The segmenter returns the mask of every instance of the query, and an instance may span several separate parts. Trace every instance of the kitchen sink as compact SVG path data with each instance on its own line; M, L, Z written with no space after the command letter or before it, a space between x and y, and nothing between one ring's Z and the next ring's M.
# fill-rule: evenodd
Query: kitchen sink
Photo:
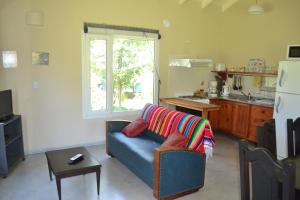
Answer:
M229 95L229 97L226 97L233 100L245 101L249 101L248 97L240 95ZM253 99L252 97L250 101L253 101Z
M248 97L241 95L229 95L228 97L224 97L227 99L234 100L242 102L254 103L256 104L267 105L269 106L274 104L274 100L270 99L260 98L256 98L251 96L250 101Z

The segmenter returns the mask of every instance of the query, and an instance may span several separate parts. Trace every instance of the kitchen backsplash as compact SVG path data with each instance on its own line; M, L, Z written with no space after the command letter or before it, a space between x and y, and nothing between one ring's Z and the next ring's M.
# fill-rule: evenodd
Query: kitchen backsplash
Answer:
M275 97L275 92L277 77L265 77L265 78L249 76L244 76L241 78L242 86L242 91L247 94L250 92L252 96L260 97L265 98L270 98L274 99ZM241 94L241 92L237 90L233 90L231 84L231 93L234 94Z
M194 68L192 69L185 69L171 70L170 68L169 74L169 78L168 82L169 88L169 97L178 96L191 95L197 90L204 89L206 93L208 90L208 85L209 81L214 80L216 73L211 73L212 68ZM269 77L265 78L250 76L241 76L242 91L247 94L250 90L251 95L264 98L270 98L275 99L275 90L277 77ZM232 84L231 86L231 94L241 94L241 92L232 89ZM167 84L163 82L162 84Z
M198 68L194 67L196 68L184 69L170 69L169 72L169 88L168 86L169 92L169 97L176 96L192 95L194 92L200 89L204 89L207 91L209 81L214 80L214 77L215 73L211 73L211 68ZM165 84L164 82L161 84Z

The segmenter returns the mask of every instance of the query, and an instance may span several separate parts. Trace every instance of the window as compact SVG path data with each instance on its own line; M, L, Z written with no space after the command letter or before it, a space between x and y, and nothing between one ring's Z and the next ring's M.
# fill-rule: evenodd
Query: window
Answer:
M126 32L122 31L122 33L116 31L107 33L107 30L98 31L82 35L83 49L83 111L85 119L100 116L106 116L110 114L116 114L140 111L146 103L155 103L157 100L157 83L156 78L157 64L157 35L144 34L132 32Z

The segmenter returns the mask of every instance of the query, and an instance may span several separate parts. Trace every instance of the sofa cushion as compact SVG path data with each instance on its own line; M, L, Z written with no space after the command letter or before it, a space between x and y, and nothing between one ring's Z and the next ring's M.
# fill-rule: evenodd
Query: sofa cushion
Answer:
M168 138L166 140L161 146L162 147L176 147L185 148L187 146L188 140L187 138L182 135L178 132L170 134Z
M148 125L148 123L143 120L144 119L139 118L134 121L130 123L125 127L122 130L123 133L128 137L135 137L139 135L146 129L147 129Z
M109 150L111 154L117 158L139 177L148 185L152 188L153 186L153 176L154 168L153 164L154 160L154 149L160 146L160 143L153 140L147 136L143 134L138 137L132 138L126 137L123 133L119 132L115 132L108 135L108 140Z

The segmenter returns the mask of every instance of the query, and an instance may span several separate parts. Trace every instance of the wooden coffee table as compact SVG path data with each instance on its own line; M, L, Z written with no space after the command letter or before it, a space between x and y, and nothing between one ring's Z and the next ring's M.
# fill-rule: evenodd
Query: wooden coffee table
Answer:
M45 152L47 160L50 178L52 182L52 172L56 178L56 182L59 200L61 200L61 179L74 176L87 174L88 173L96 173L97 187L97 192L99 196L100 185L100 181L101 165L97 160L93 158L86 148L82 147L74 148L52 151ZM70 165L68 163L69 159L79 153L84 154L84 160L77 163L78 164Z

